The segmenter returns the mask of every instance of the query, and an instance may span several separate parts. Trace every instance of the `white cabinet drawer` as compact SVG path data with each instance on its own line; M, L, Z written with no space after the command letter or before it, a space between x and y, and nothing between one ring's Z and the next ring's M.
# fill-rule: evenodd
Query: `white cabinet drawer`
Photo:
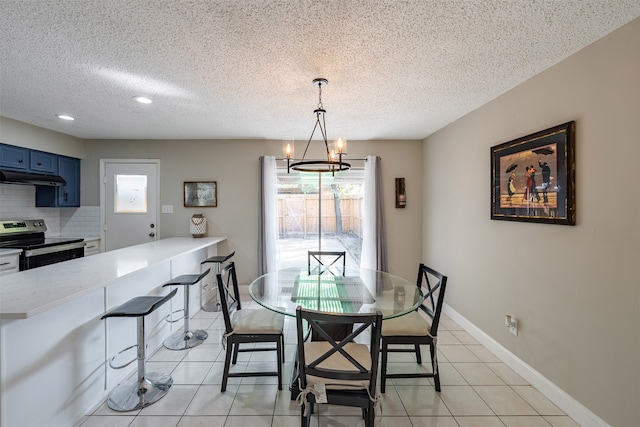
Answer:
M100 252L100 239L93 239L89 240L85 239L84 256L86 257L92 255L94 255Z
M0 256L0 275L18 272L19 268L19 254L13 255Z

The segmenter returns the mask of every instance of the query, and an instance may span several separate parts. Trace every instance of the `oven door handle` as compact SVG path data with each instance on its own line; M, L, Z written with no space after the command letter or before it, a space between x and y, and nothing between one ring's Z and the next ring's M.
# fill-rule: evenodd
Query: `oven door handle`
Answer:
M72 243L41 248L33 249L24 251L24 257L31 257L40 255L47 254L55 253L63 251L76 249L85 247L85 242L75 242L77 243Z

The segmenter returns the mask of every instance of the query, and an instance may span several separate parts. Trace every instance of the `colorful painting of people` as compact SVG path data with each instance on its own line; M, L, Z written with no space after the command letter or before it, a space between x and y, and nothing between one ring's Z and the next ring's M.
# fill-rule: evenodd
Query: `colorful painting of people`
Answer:
M526 183L525 189L523 197L523 202L528 203L533 203L535 198L537 202L540 202L540 196L538 192L536 187L535 174L537 171L532 164L526 167L525 173Z

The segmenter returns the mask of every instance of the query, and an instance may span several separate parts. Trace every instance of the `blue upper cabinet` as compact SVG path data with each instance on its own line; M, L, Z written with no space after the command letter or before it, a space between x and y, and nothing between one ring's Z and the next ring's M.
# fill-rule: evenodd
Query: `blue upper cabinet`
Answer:
M58 206L63 207L80 207L80 160L78 159L64 156L58 156L58 174L64 178L68 185L62 187L58 187Z
M51 175L60 175L66 182L66 186L54 187L36 185L36 207L80 207L80 159L55 154L36 150L4 144L0 144L0 169Z
M30 149L18 147L8 145L0 144L0 168L21 171L28 171L30 164Z
M34 150L30 150L30 171L37 173L50 174L54 175L58 173L58 156L54 154Z
M63 156L57 156L57 174L66 180L66 185L58 187L36 186L36 207L80 207L80 159Z

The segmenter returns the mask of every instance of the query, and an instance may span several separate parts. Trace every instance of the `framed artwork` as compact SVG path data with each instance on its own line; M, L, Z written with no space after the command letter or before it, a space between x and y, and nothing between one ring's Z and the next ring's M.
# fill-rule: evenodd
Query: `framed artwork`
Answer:
M207 181L205 182L184 182L184 207L217 207L217 181Z
M521 221L567 225L575 225L576 216L575 207L575 122L571 121L542 131L491 147L491 220Z

